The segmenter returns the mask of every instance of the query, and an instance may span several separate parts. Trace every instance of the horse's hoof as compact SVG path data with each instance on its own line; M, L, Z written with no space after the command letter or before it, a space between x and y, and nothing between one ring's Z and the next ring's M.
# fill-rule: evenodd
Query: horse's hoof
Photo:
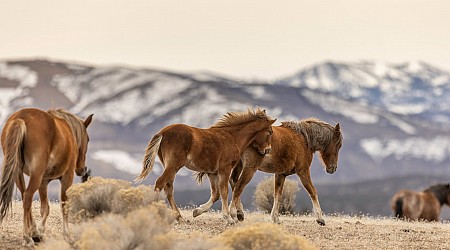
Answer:
M24 247L34 247L34 241L31 237L25 236L24 237L22 245Z
M244 213L239 213L238 211L237 216L238 220L240 221L244 221Z
M325 226L325 220L323 219L317 219L316 221L319 225L324 226Z
M31 237L33 238L31 239L35 242L33 243L39 243L44 241L44 236L42 235L35 235Z
M199 209L195 209L193 212L193 216L194 218L202 214L202 213Z

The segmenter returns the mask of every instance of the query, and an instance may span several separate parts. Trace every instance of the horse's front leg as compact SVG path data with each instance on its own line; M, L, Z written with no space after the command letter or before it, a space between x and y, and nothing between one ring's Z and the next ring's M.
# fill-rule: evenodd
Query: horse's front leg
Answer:
M246 186L250 181L255 173L257 169L256 167L244 167L242 173L234 187L233 191L232 198L230 205L230 211L232 218L236 218L240 221L244 221L244 216L242 204L240 198L241 195Z
M221 198L222 204L222 214L223 218L227 221L228 224L235 224L235 220L231 217L230 212L228 205L228 187L229 177L231 172L232 166L231 166L225 170L219 171L218 175L219 181L218 179L219 185L219 190Z
M312 183L310 176L309 167L308 169L303 171L299 173L297 173L301 180L303 186L304 186L308 193L310 197L313 207L313 212L316 216L317 220L316 218L317 223L323 226L325 223L324 215L321 209L318 198L317 192L315 188Z
M63 175L60 180L61 186L61 208L63 219L63 235L66 240L70 243L71 243L75 242L70 234L68 219L68 210L66 206L67 204L67 196L66 192L68 188L72 185L74 176L74 172L72 171L68 171Z
M203 213L208 211L212 206L219 198L220 197L218 185L218 178L217 174L208 174L208 178L210 182L211 194L209 200L205 203L201 205L193 211L193 217L196 217Z
M279 218L279 203L282 195L285 179L286 176L282 174L275 174L274 185L274 200L272 209L271 214L271 218L274 223L280 223Z

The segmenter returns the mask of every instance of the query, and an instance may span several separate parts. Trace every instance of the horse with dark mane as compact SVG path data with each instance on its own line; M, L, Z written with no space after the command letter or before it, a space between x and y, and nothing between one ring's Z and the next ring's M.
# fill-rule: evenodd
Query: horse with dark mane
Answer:
M319 202L317 192L311 180L310 173L310 166L315 152L319 151L322 162L326 168L326 172L332 174L337 170L338 154L341 147L343 138L339 123L334 127L326 123L315 118L310 118L298 121L282 122L282 126L272 126L273 134L269 135L265 134L260 134L261 138L256 138L252 147L248 147L244 152L241 159L241 163L233 171L231 184L233 186L233 194L230 209L232 217L240 220L244 219L243 209L240 201L240 197L245 187L250 181L257 170L275 174L275 184L274 201L271 215L272 221L278 223L279 201L282 194L285 177L293 174L297 174L310 197L313 205L313 210L319 224L325 225L325 220ZM261 153L268 140L271 141L271 150L269 154L264 155Z
M210 207L220 196L222 201L222 214L229 224L234 222L230 215L228 205L228 184L230 173L240 159L241 154L255 138L258 132L271 130L271 125L275 122L262 110L258 109L255 111L249 110L243 113L228 112L214 125L207 129L201 129L182 124L175 124L167 126L160 131L150 140L144 157L142 173L135 179L142 182L151 171L157 154L165 169L163 173L156 181L154 190L158 192L164 190L171 207L177 214L177 218L181 220L181 215L176 205L173 195L173 184L176 173L184 166L191 170L207 174L211 183L211 197L207 203L203 204L202 208Z
M450 184L438 184L430 187L421 192L418 192L410 190L401 190L394 195L391 200L391 208L397 218L414 220L439 221L439 219L441 208L444 204L450 205Z
M68 224L68 214L64 212L65 204L67 198L66 191L73 183L74 174L86 178L87 169L85 161L89 137L86 130L92 119L92 114L84 121L74 115L62 110L54 110L44 111L32 108L16 111L7 121L1 135L1 143L4 155L2 176L0 187L0 223L5 218L11 208L14 184L16 184L21 194L24 212L23 223L23 230L24 246L33 246L35 241L38 242L42 240L49 211L47 192L48 183L53 180L59 179L61 183L61 204L63 216L63 236L70 238ZM38 228L32 216L32 197L38 189L41 203L40 211L42 219ZM27 187L23 174L30 176Z

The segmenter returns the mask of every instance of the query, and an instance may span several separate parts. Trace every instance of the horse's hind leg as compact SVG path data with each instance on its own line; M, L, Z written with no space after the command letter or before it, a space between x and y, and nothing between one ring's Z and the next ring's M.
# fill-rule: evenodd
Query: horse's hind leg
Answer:
M274 189L274 200L272 209L271 214L272 221L275 223L279 223L279 202L282 195L285 179L286 176L281 174L275 174Z
M32 199L34 194L39 187L41 183L42 178L41 176L31 175L28 186L24 192L23 196L24 224L24 246L34 246L34 240L38 241L38 238L33 237L38 235L35 222L32 215Z
M172 208L177 214L177 219L180 220L182 219L181 215L178 209L177 209L175 200L173 197L173 184L175 177L175 176L178 171L183 165L183 163L178 162L181 159L177 159L177 162L173 162L172 163L172 158L165 157L165 162L166 166L162 174L156 181L154 189L157 193L166 188L168 189L166 190L165 191L166 195L169 194L167 198Z
M218 178L217 174L208 174L208 178L210 182L211 194L209 200L205 203L201 205L193 211L193 217L196 217L209 210L216 201L218 200L220 196L218 186Z
M317 220L316 218L317 223L321 225L325 225L325 221L324 216L319 203L317 192L311 181L309 169L306 170L296 174L300 177L301 182L302 182L303 187L304 186L308 193L312 202L313 207L313 211L316 216Z
M47 191L49 181L45 180L43 180L40 187L39 188L39 193L41 205L40 210L41 218L42 216L41 222L38 228L38 230L42 238L45 231L45 227L47 218L49 214L49 205Z
M176 203L174 197L173 181L169 181L165 186L164 189L166 196L171 207L177 214L177 220L181 220L182 219L181 214L179 210L176 205Z

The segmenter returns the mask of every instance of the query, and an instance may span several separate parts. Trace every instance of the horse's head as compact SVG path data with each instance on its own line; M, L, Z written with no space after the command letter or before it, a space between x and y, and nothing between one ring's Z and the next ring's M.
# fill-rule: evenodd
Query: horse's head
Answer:
M447 201L447 205L449 205L450 207L450 183L449 183L445 185L447 193L447 197L446 195Z
M82 178L87 180L88 177L90 172L87 167L85 163L87 150L88 148L89 137L87 132L87 128L90 124L92 121L93 114L90 114L83 123L84 126L82 130L83 131L81 137L78 156L77 163L75 171L78 176L82 176Z
M257 133L256 136L256 137L252 144L255 149L262 155L269 154L271 151L272 150L271 145L273 130L271 125L268 130L264 130Z
M320 151L321 157L322 160L326 168L327 173L331 173L330 174L334 173L337 169L338 157L339 151L342 145L342 134L341 132L339 122L334 128L333 135L330 142L324 149Z

